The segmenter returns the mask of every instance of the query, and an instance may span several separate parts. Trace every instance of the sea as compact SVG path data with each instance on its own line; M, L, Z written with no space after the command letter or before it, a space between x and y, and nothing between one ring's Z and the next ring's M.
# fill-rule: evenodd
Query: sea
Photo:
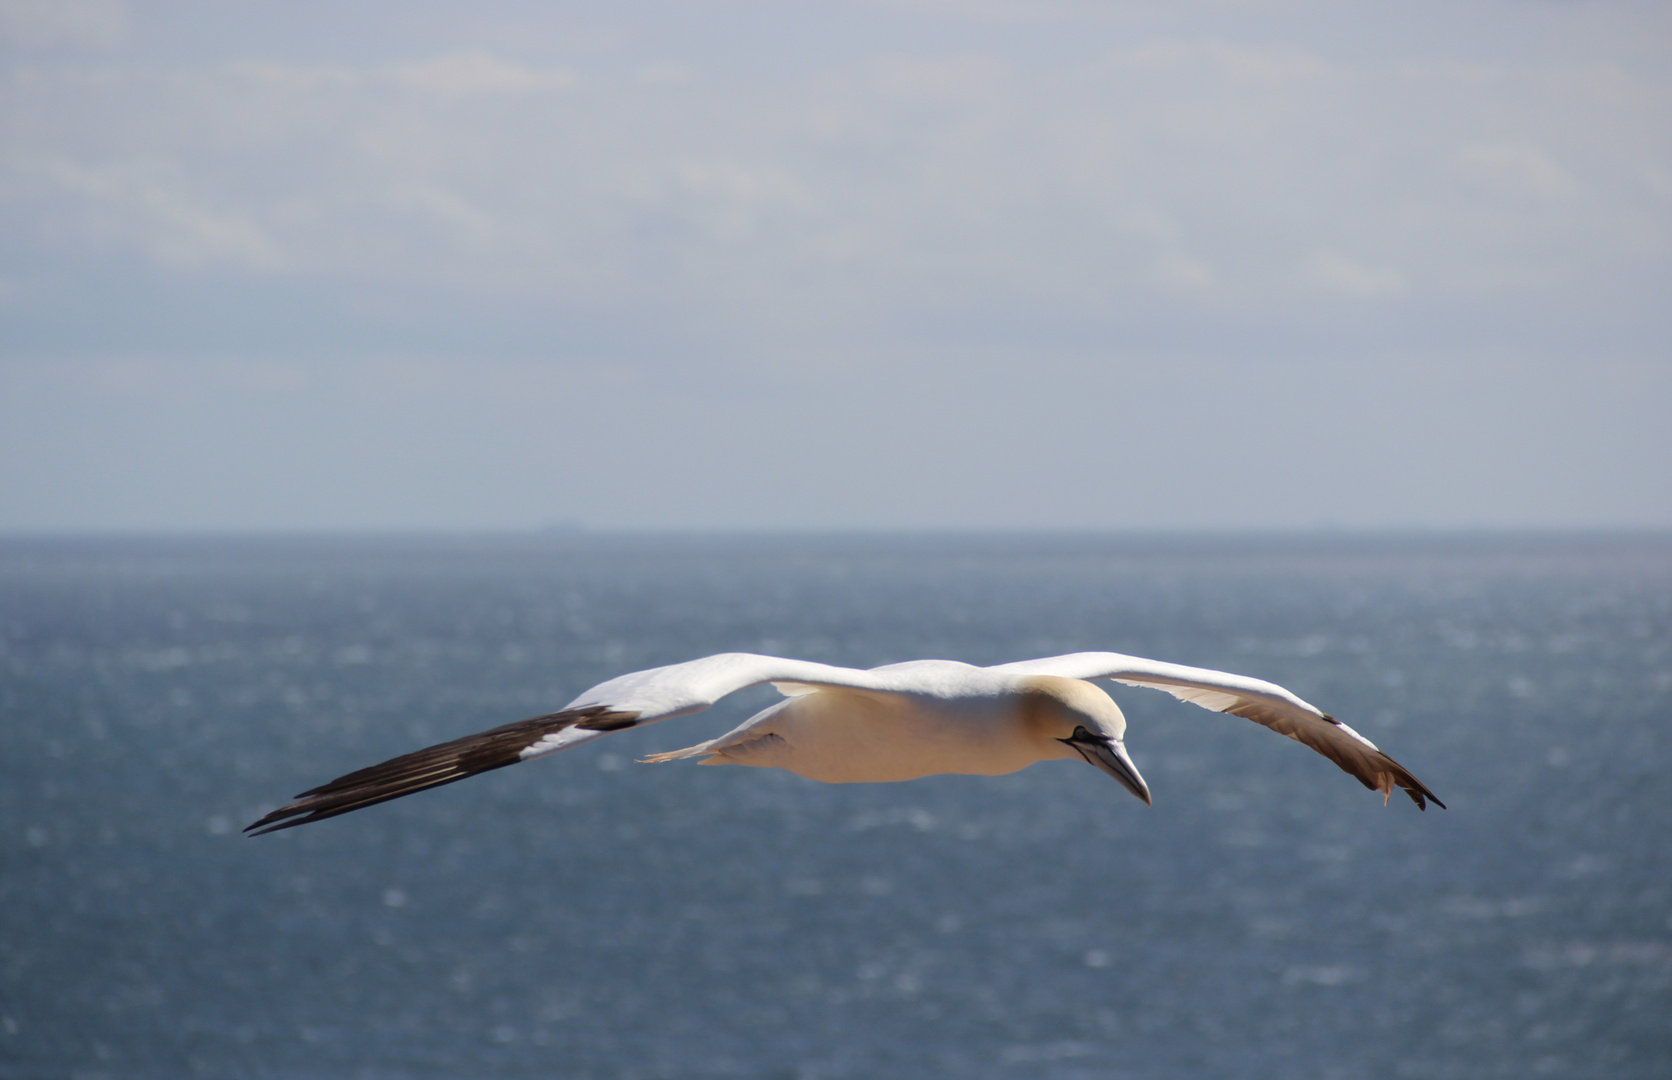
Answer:
M0 539L0 1077L4 1080L456 1080L1196 1078L1667 1078L1672 1073L1672 537L1666 534L659 536L566 532L523 536L40 538ZM609 736L579 749L301 828L251 839L241 828L306 787L424 745L549 711L608 676L733 649L863 667L928 656L985 664L1084 650L1114 650L1277 681L1355 727L1421 778L1450 809L1384 800L1293 740L1145 689L1113 686L1153 808L1081 762L1053 761L1001 778L939 777L888 785L822 785L774 770L635 762L722 732L776 698L769 687L743 692L704 714Z

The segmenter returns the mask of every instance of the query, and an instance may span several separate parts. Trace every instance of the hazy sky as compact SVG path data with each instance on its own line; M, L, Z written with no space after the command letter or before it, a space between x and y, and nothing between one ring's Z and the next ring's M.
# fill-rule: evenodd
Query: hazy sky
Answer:
M1044 528L1672 526L1672 5L1657 3L1066 2L993 0L848 3L123 3L118 0L0 0L0 530L519 528L566 521L607 528Z

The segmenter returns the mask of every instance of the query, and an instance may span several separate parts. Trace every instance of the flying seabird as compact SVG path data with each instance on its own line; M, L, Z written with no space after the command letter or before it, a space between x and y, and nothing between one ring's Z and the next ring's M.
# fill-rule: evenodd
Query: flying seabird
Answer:
M1050 759L1080 759L1104 771L1149 805L1150 790L1124 748L1125 719L1117 704L1089 680L1106 680L1158 689L1205 708L1246 718L1311 747L1387 799L1397 785L1423 810L1428 800L1445 807L1418 779L1354 730L1276 684L1244 676L1106 652L1085 652L984 667L946 660L919 660L862 670L765 655L726 653L618 676L589 689L561 710L419 750L355 772L303 793L246 828L253 836L323 819L590 742L609 733L702 711L730 693L768 682L786 697L724 735L684 749L649 755L647 763L699 758L702 763L779 767L808 778L831 783L899 781L937 774L1003 775Z

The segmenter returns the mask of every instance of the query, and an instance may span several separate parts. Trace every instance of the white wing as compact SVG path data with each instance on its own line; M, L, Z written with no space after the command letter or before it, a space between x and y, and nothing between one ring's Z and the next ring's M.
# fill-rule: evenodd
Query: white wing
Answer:
M887 690L899 688L900 680L882 672L871 672L801 660L746 653L724 653L677 664L625 674L596 685L565 706L566 711L603 706L613 711L634 713L636 724L645 724L702 711L733 692L764 683L816 686L826 685L859 689Z
M933 677L908 679L902 673L870 672L798 660L743 653L729 653L619 676L589 689L560 711L520 721L430 747L346 775L297 796L297 800L264 816L244 831L257 835L327 818L585 743L611 732L701 711L732 692L770 681L791 696L823 685L876 690L917 689L937 683ZM940 681L951 686L963 672L978 675L982 669L959 664L930 665L943 673Z
M987 670L1014 675L1049 675L1090 680L1109 679L1129 685L1151 687L1211 710L1246 718L1307 745L1359 779L1366 787L1383 792L1385 801L1395 786L1403 788L1422 810L1427 799L1444 809L1444 804L1415 777L1359 733L1280 686L1251 677L1113 653L1089 652L997 665Z

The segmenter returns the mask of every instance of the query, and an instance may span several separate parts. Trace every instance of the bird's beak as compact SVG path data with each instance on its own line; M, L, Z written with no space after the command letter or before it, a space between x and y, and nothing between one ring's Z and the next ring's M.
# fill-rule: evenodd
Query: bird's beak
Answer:
M1151 795L1146 783L1126 752L1122 741L1091 732L1083 726L1077 726L1071 738L1058 740L1074 749L1088 762L1113 777L1147 805L1152 805Z

